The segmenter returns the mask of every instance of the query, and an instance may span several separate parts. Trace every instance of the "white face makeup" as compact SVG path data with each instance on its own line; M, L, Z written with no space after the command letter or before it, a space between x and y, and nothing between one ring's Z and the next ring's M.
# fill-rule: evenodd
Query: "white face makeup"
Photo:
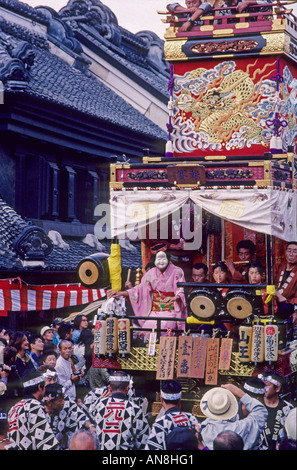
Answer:
M168 259L165 253L163 252L158 252L156 256L155 262L155 266L161 270L162 271L164 271L166 268L168 264Z

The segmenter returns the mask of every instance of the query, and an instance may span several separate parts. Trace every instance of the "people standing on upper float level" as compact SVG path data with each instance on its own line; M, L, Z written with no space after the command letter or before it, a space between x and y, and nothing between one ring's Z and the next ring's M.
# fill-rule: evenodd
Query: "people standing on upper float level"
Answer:
M200 17L207 14L211 10L212 6L207 2L203 2L203 3L199 0L185 0L186 7L181 6L179 3L172 3L167 5L167 9L172 13L185 11L185 15L179 15L179 17L186 17L187 21L182 24L180 30L184 32L189 30L193 26L195 26L203 24L203 21L199 20L199 16Z
M249 12L262 12L271 11L271 7L265 6L268 4L273 3L269 0L243 0L245 1L237 0L226 0L220 7L220 11L216 12L217 16L224 16L235 15L244 11L248 13ZM231 18L226 21L229 23L233 23L240 20L235 18ZM249 19L252 21L257 21L259 17L250 17ZM263 19L269 19L267 17Z

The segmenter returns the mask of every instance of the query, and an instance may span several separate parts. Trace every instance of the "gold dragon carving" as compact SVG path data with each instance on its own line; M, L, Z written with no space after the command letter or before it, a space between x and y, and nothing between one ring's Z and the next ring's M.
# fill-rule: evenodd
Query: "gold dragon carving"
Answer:
M261 86L255 92L255 85L248 73L241 70L237 70L223 78L216 80L215 84L212 82L208 84L207 92L196 99L191 94L187 88L183 89L180 95L177 99L176 104L184 113L190 113L197 133L203 132L209 136L209 143L223 143L229 141L233 133L241 128L245 128L245 141L256 138L258 142L264 145L262 133L263 129L256 120L248 116L246 109L254 109L261 98L260 91ZM188 78L193 79L201 75L205 69L200 68L192 72Z

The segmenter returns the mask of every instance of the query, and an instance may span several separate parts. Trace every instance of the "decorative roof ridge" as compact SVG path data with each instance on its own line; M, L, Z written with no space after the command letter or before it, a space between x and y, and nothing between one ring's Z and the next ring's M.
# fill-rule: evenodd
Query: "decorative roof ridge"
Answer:
M4 7L4 8L13 12L21 15L30 19L37 21L46 25L47 24L47 20L45 16L34 8L27 4L18 0L0 0L0 7Z
M167 69L169 78L169 66L167 67L164 52L164 41L153 32L147 31L141 31L137 33L133 33L119 25L116 17L110 8L98 0L69 0L68 4L59 11L60 19L72 29L76 37L78 37L81 44L84 44L84 39L92 40L93 43L104 44L108 51L117 53L119 57L124 57L126 60L141 66L146 69L157 71L158 70L166 74ZM154 47L154 51L149 50L152 44ZM155 50L159 47L160 51Z
M112 58L116 59L120 64L139 76L138 77L147 82L146 71L154 73L154 80L157 77L161 80L165 80L169 79L169 69L167 74L165 75L160 66L157 70L148 59L147 63L145 57L141 62L139 57L136 58L139 60L131 60L132 56L128 56L121 51L114 45L111 47L103 37L98 37L94 38L89 31L87 25L80 25L79 32L79 39L82 35L85 40L91 41L93 46L97 47L106 54ZM164 86L160 87L156 79L154 82L154 87L167 97L168 95L168 81L164 82Z
M53 246L51 241L46 234L44 230L39 227L33 225L29 222L25 220L10 206L0 197L0 237L3 244L10 250L15 252L21 259L28 260L43 260L52 250Z
M55 44L59 43L71 51L79 55L83 52L82 46L79 41L75 36L72 27L68 24L64 22L56 11L50 7L46 6L40 6L35 8L42 13L47 19L48 23L47 30L48 36L54 39Z
M47 39L43 36L37 33L33 33L27 28L18 24L9 21L1 16L1 11L0 14L0 30L5 33L10 35L16 38L27 42L39 48L44 49L48 49L49 45Z

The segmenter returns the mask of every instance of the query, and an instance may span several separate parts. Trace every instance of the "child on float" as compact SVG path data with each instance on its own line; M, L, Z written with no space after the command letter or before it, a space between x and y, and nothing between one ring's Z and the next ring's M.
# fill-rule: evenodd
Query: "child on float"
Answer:
M230 283L230 276L229 271L225 263L221 261L215 264L212 272L213 282L219 284L226 284ZM220 288L222 289L218 289L223 297L225 296L229 289L227 288Z
M230 282L230 273L225 262L221 261L218 261L214 266L212 272L212 278L214 283L219 284L229 284ZM222 323L217 326L222 330L220 331L233 331L232 324L226 323ZM229 289L225 287L216 289L220 292L220 293L223 299L227 293ZM223 303L221 313L224 314L226 313L223 309Z
M265 271L263 267L258 263L251 263L248 268L246 275L246 278L249 284L263 284L265 281Z
M251 263L248 268L248 270L246 274L246 278L249 284L252 284L257 285L265 283L266 274L264 269L263 266L258 263ZM268 305L269 297L265 290L261 290L261 296L259 296L259 300L261 298L262 303L261 307L263 307L263 315L268 315L269 313L269 307ZM274 297L274 309L276 309L276 302Z

